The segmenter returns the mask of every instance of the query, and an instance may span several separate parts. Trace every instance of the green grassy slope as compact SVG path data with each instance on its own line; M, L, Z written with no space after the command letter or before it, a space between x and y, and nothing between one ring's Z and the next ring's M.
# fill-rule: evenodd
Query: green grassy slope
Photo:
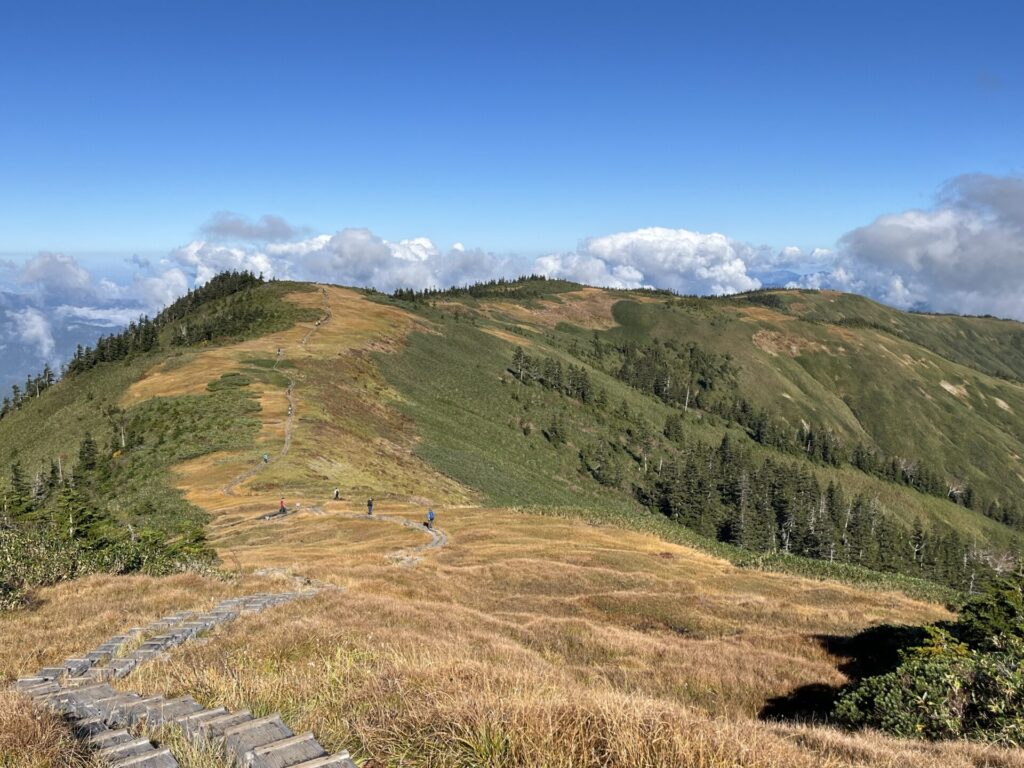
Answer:
M772 291L781 301L787 311L811 321L845 324L851 327L872 327L908 340L953 361L992 375L1017 380L1024 379L1024 326L1017 322L989 317L964 317L953 315L937 315L900 312L861 296L824 291L816 292Z
M651 479L640 463L623 458L635 449L620 435L641 421L658 434L673 408L620 382L584 351L596 335L607 343L629 340L642 344L655 339L694 342L734 360L739 395L797 428L802 421L828 425L848 444L860 443L891 455L924 462L951 479L968 479L980 495L1016 502L1024 485L1015 468L1024 451L1024 387L954 361L909 340L868 327L805 320L794 313L738 299L714 300L618 293L613 308L615 328L596 331L568 323L533 322L509 301L489 302L454 295L434 302L401 303L429 320L435 333L415 334L401 353L377 356L384 375L400 394L399 406L413 418L423 439L417 450L425 459L497 504L584 506L618 512L638 509L631 488ZM716 445L728 431L757 457L805 462L822 487L838 481L847 493L873 497L909 531L916 523L954 529L966 540L1001 551L1020 551L1022 535L970 508L864 473L845 463L837 467L808 461L753 443L739 427L709 413L691 413L685 421L686 438ZM585 367L607 397L607 405L598 409L537 386L522 386L508 369L519 339L529 353ZM621 442L622 483L610 490L581 469L580 452L601 439ZM650 461L671 460L674 449L657 434ZM614 413L625 400L631 415L625 420ZM563 440L548 439L551 425L559 426ZM914 315L913 323L927 323L935 318ZM552 295L550 308L569 299Z
M259 406L248 387L255 379L286 387L287 381L270 367L274 361L253 360L249 366L210 385L204 394L150 399L123 410L119 406L130 385L155 365L174 368L195 356L194 348L174 342L183 324L221 344L285 328L310 314L281 299L283 294L305 286L273 282L227 296L196 303L182 317L161 326L162 341L155 348L86 367L22 403L0 420L0 552L0 607L17 604L25 588L96 570L161 572L210 560L212 553L204 545L205 512L189 503L172 483L171 468L182 461L217 451L245 448L253 445L261 423L256 417ZM50 559L23 554L32 546ZM32 559L47 560L33 566Z
M752 470L769 460L807 472L822 489L838 482L847 496L871 498L899 523L906 537L919 522L939 533L948 530L995 553L1024 550L1023 534L951 501L867 474L844 462L834 466L754 442L745 429L728 417L697 409L686 412L618 379L619 351L606 358L589 351L593 343L617 351L626 343L693 344L731 362L727 396L741 397L796 432L801 424L826 425L848 446L862 444L889 456L924 462L946 479L969 482L982 498L1024 503L1024 387L1007 378L1016 358L1010 355L1000 377L988 372L1022 327L986 319L905 315L856 297L790 291L720 299L683 298L652 292L587 292L588 304L565 282L525 281L445 294L373 299L395 303L422 316L431 332L413 333L399 352L373 356L397 396L393 404L413 419L421 439L416 450L424 459L497 505L589 509L595 514L643 516L653 507L663 465L670 468L702 446L715 449L727 434L752 458ZM28 476L46 472L53 459L73 464L83 437L92 435L111 459L116 485L105 490L110 508L122 520L174 532L177 522L194 527L202 517L169 488L167 471L174 463L212 451L251 446L257 427L245 378L286 383L269 360L253 360L241 375L202 395L149 401L128 410L132 445L118 452L110 410L145 369L157 363L169 368L191 359L194 348L173 343L184 327L197 338L211 330L226 329L213 343L266 334L306 316L280 296L305 286L277 282L258 287L248 299L229 296L198 307L162 328L160 349L91 368L67 379L0 421L0 466L19 461ZM509 371L517 344L534 357L585 370L599 398L581 399L538 384L523 384ZM683 415L683 438L668 438L663 428L674 415ZM897 331L880 330L885 323L900 324ZM973 328L972 344L961 340Z
M485 331L501 324L488 321L472 324L444 318L436 311L423 312L441 333L414 334L402 352L376 356L384 376L402 395L398 406L412 416L423 439L417 451L441 470L485 494L490 503L505 505L592 505L601 508L637 508L634 502L607 491L579 473L578 449L607 427L613 417L585 410L579 403L539 389L521 387L508 372L515 344ZM960 530L992 540L1014 536L1008 529L958 505L868 476L849 466L837 467L815 464L810 467L824 485L835 479L854 492L870 492L911 522L918 516L947 523ZM611 406L627 402L634 414L659 430L672 409L591 366L586 366L597 383L607 391ZM532 352L557 355L567 363L575 360L565 349L581 332L564 326L556 332L548 330L522 336ZM716 446L726 432L741 440L743 432L714 418L695 414L685 428L690 436ZM558 413L567 424L569 439L564 445L553 445L542 433ZM763 457L778 455L775 451L751 444L751 450ZM628 302L616 306L616 314L623 318L636 303ZM640 324L631 325L611 333L639 333ZM815 384L814 394L825 397L822 387ZM818 412L824 416L830 412L819 405Z
M951 480L968 481L987 498L1016 503L1024 502L1024 386L954 362L916 343L867 327L854 328L810 320L740 301L713 301L671 300L664 304L619 303L614 312L622 327L611 332L612 336L689 339L732 356L739 363L740 392L751 402L781 416L796 428L802 420L824 423L836 429L848 443L861 442L879 448L887 455L926 461ZM946 318L912 316L913 322L946 322Z

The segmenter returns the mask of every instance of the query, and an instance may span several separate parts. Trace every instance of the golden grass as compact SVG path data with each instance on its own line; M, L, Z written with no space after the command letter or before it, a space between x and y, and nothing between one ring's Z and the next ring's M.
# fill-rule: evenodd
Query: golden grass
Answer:
M74 737L59 717L34 707L29 699L10 691L0 691L0 768L48 768L58 766L65 768L85 768L92 765L90 757L82 745Z
M624 299L641 302L648 302L661 300L656 298L639 294L624 295L596 288L582 288L575 291L560 293L553 299L541 299L533 302L528 306L513 302L491 301L481 302L481 306L490 313L505 315L520 321L552 328L563 322L570 323L579 327L598 330L613 328L617 325L612 313L613 305Z
M37 607L0 618L0 672L6 680L92 647L111 635L177 610L207 607L227 595L293 589L298 575L341 587L219 627L204 644L188 643L165 661L152 662L120 684L138 692L193 696L204 704L282 713L294 731L312 730L328 749L346 748L381 765L432 768L520 766L666 766L801 768L816 766L1024 767L1020 753L966 744L927 744L758 720L765 702L807 684L841 685L845 679L818 636L847 635L881 622L921 623L948 616L943 609L894 594L741 569L709 556L649 536L570 520L454 505L439 509L438 524L450 534L447 548L417 552L418 564L409 568L391 556L426 544L423 533L361 516L366 494L377 497L377 512L421 519L425 502L470 502L470 494L411 455L416 433L387 404L392 396L363 351L398 342L412 326L411 317L337 288L326 292L333 318L298 346L311 324L262 340L198 354L177 368L153 371L132 393L138 399L200 386L239 365L245 355L286 346L298 404L291 454L258 472L235 497L223 494L223 485L251 465L254 454L209 456L180 466L176 477L191 499L211 512L210 538L235 580L187 574L164 579L96 577L39 591ZM6 721L22 741L35 733L55 749L10 765L75 765L60 734L52 734L18 703ZM263 392L261 451L280 443L283 418L280 390ZM302 511L281 519L262 522L282 494ZM187 768L209 768L208 753L182 755ZM335 485L343 489L343 502L326 501ZM296 300L319 303L323 296L310 292Z
M807 683L841 683L836 661L814 639L815 633L849 633L882 620L926 621L946 615L941 609L888 593L863 593L841 586L737 569L727 563L644 535L501 510L441 510L439 520L451 537L448 548L428 552L415 569L390 565L382 551L416 533L327 506L326 514L284 518L271 540L243 544L268 562L292 560L291 568L329 577L347 588L242 619L217 631L207 644L186 646L168 662L155 662L129 679L133 690L192 695L206 704L282 713L295 730L313 730L324 745L397 766L922 766L1020 766L1019 754L971 745L923 745L868 735L845 735L827 728L783 726L755 719L764 701ZM329 539L314 558L316 542L303 539L319 530Z
M125 403L134 403L149 397L204 392L207 383L241 367L254 356L273 359L282 348L284 360L293 366L281 371L295 381L291 447L288 456L281 457L288 403L283 389L258 382L249 385L261 404L261 429L253 450L207 455L177 466L175 474L189 501L212 511L235 502L223 493L224 486L253 466L264 452L275 459L239 487L237 494L293 498L312 491L325 498L338 486L348 498L388 493L408 498L418 496L446 503L463 503L473 498L471 493L412 454L416 438L411 422L390 405L398 396L390 390L369 359L367 351L393 348L413 329L423 329L418 318L399 309L367 300L351 289L328 287L321 291L290 293L289 300L330 313L330 320L321 324L301 323L288 330L238 344L187 354L172 365L158 365L130 389Z

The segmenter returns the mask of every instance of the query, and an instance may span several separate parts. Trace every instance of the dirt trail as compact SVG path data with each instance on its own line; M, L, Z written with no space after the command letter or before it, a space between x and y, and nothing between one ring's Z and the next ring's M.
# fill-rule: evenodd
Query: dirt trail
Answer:
M282 458L288 455L292 443L293 425L297 408L294 392L296 381L295 377L289 375L285 396L287 404L287 414L284 426L284 440L278 458ZM261 458L257 463L224 486L223 491L225 495L238 496L238 486L255 476L267 465L274 460L269 456L265 459ZM304 334L298 345L304 349L312 335L331 319L332 314L325 289L321 289L322 298L321 307L325 314L316 321L314 326ZM272 370L278 371L278 366L283 358L284 347L278 349L278 353Z
M296 376L288 374L288 384L285 393L287 404L287 414L284 424L284 435L282 447L276 457L266 456L223 486L223 495L237 498L241 496L239 489L242 484L255 477L268 466L289 454L298 407L295 389L298 383ZM424 533L431 538L425 545L397 550L387 556L390 561L405 566L415 565L422 560L422 553L432 549L439 549L447 544L447 534L437 528L428 528L424 525L403 517L388 515L365 516L352 513L343 517L379 520L395 524ZM276 521L301 511L322 515L326 514L322 506L307 504L304 508L294 507L258 515L254 518L246 517L225 525L224 528L236 528L257 521ZM333 319L334 315L326 289L321 288L321 298L320 307L322 314L302 336L298 345L301 350L306 351L313 337ZM285 358L286 347L279 347L272 371L280 371L279 365Z
M168 749L153 745L148 736L134 737L127 729L144 722L149 727L175 722L191 738L219 744L227 761L250 761L255 748L280 752L289 766L301 758L320 761L316 765L355 768L346 751L330 757L311 734L296 736L278 715L256 720L246 709L233 714L220 707L203 710L190 696L171 700L160 696L146 698L112 689L106 681L129 675L138 665L167 654L173 648L226 621L323 591L345 589L288 569L263 566L253 572L257 576L290 578L296 591L229 599L202 615L188 610L165 618L146 628L133 628L79 659L68 659L60 666L44 668L18 682L17 687L40 705L50 707L68 717L77 734L98 750L99 757L112 765L137 754L145 756L152 768L173 768L179 764ZM287 346L281 342L272 369L286 376L288 383L284 393L287 406L281 446L276 456L267 455L219 488L223 500L209 497L223 516L261 503L258 495L242 493L240 486L290 453L299 405L296 391L303 377L298 369L281 367ZM404 566L416 565L426 551L446 546L448 534L400 516L341 513L338 517L379 521L422 532L430 540L419 546L401 548L386 555L387 561ZM334 317L327 290L321 289L321 317L298 339L299 354L308 355L315 335ZM246 524L257 527L266 526L300 510L324 517L329 514L322 506L308 505L284 513L246 517L218 528L222 530ZM206 723L229 722L228 732L258 734L259 741L241 739L235 746L223 733L203 731ZM121 656L133 639L143 641L137 649ZM189 480L202 480L202 473L192 473Z

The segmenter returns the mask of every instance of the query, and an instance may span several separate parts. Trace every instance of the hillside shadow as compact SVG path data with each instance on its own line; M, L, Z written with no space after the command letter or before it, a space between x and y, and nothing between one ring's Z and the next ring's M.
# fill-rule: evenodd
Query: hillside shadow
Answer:
M831 635L817 635L813 638L829 653L844 659L837 667L853 682L892 671L900 664L900 650L923 643L925 636L924 627L911 626L879 625L851 636ZM815 683L798 687L786 694L767 700L758 715L760 719L797 722L824 722L828 720L843 687Z

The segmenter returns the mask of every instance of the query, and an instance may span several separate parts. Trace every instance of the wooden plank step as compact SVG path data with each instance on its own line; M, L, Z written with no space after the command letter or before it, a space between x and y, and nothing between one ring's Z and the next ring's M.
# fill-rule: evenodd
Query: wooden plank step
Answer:
M203 710L174 718L174 722L180 727L185 734L186 738L192 739L194 735L198 734L199 725L214 718L227 714L226 708L222 707L218 708Z
M124 742L99 750L98 755L101 759L112 762L131 757L147 754L156 751L149 739L144 737Z
M159 726L178 717L200 711L203 707L191 697L183 697L173 700L167 700L157 705L147 707L145 718L148 726L152 727Z
M88 739L100 733L110 730L101 717L95 716L80 720L73 724L72 728L78 737L84 739Z
M108 684L104 683L95 683L87 686L80 687L66 692L70 696L80 701L89 702L94 702L98 700L112 696L118 695L118 691Z
M141 698L137 694L131 693L114 696L107 699L101 699L93 703L104 716L107 724L119 724L126 719L126 709Z
M291 767L292 768L358 768L348 752L343 750L343 751L335 755L311 760Z
M86 658L70 658L64 660L62 664L66 672L69 677L77 677L82 675L93 665L92 661Z
M60 685L52 680L32 686L21 689L22 693L33 698L39 698L61 691Z
M167 701L163 697L158 695L139 699L124 708L124 718L129 725L135 725L145 719L149 706L157 706Z
M179 768L179 763L168 748L154 749L152 752L115 761L112 765L112 768Z
M101 681L101 682L113 679L115 675L115 669L107 666L95 666L88 670L84 676L84 678L91 682Z
M103 732L99 732L87 739L87 743L91 746L97 749L103 749L132 741L134 737L125 729L112 730L106 728Z
M118 658L111 661L109 665L114 671L113 675L115 679L123 678L136 668L138 661L134 658Z
M19 678L15 683L15 689L19 691L23 691L27 689L39 686L51 682L51 681L44 677L33 676L29 677Z
M317 742L312 733L305 733L300 735L288 737L247 751L241 761L242 768L287 768L310 760L327 756L326 750Z
M218 743L223 737L224 733L227 728L255 719L249 710L243 710L210 719L199 724L197 736L201 739Z
M279 714L274 714L269 716L253 720L225 729L224 734L224 750L229 759L240 763L244 758L245 753L253 749L295 735L282 721Z

